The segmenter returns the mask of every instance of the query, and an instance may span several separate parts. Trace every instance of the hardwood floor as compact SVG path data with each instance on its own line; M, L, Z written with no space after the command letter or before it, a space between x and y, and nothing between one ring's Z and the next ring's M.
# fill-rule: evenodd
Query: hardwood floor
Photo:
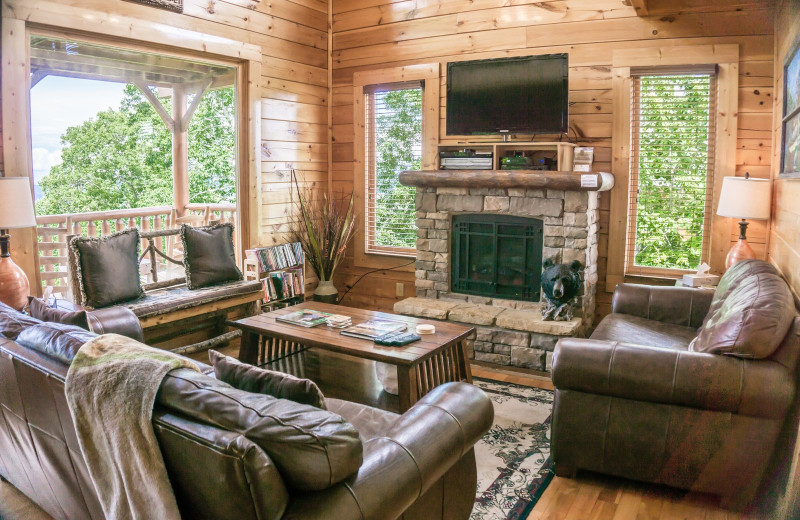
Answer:
M585 472L581 472L573 479L554 477L529 516L529 520L765 520L775 518L767 513L740 514L727 511L719 507L717 497L678 490ZM10 485L0 481L0 520L47 520L51 518ZM484 366L472 365L473 376L535 387L553 389L552 383L548 377L507 369L497 369ZM375 397L374 405L390 408L393 403L386 403ZM227 355L236 355L238 347L224 349ZM316 362L305 366L315 372ZM205 360L203 356L197 356L198 360Z

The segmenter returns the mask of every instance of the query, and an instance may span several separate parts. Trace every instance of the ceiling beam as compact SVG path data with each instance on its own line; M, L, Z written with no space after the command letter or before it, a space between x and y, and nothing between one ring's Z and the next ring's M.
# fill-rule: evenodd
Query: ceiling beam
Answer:
M648 16L648 0L631 0L631 4L634 8L637 16Z

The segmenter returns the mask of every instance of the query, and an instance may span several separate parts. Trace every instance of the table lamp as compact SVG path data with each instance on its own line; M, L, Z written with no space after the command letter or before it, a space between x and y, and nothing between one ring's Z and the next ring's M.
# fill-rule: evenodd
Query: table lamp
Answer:
M736 177L730 176L724 177L717 214L721 216L739 218L740 237L737 243L729 252L726 258L726 270L739 261L749 259L755 259L756 255L746 240L747 219L764 220L769 219L771 208L771 182L766 179L752 179L747 172L744 177Z
M2 177L0 181L0 301L18 310L22 309L27 303L27 297L30 292L29 281L25 273L11 258L9 245L10 239L7 230L15 228L24 228L36 226L36 222L33 205L30 181L27 177Z

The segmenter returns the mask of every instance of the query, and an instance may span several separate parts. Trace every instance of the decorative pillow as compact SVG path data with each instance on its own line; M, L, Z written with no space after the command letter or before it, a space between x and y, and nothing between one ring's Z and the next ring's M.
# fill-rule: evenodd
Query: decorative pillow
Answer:
M15 341L22 331L29 327L43 322L16 310L0 301L0 335Z
M194 228L186 224L182 225L180 234L184 249L184 263L186 274L187 286L191 289L196 289L224 282L242 280L243 276L236 263L233 241L234 228L232 224L226 223L208 227Z
M16 341L21 345L28 347L56 358L65 363L70 364L81 347L92 338L98 335L76 326L57 323L41 323L27 328L19 336Z
M29 312L32 317L45 322L53 322L80 327L86 330L90 330L88 323L88 316L86 310L72 311L68 311L51 307L41 299L30 296L28 297L29 305Z
M69 246L76 258L76 276L79 284L81 305L85 307L100 308L141 297L144 293L139 276L138 251L140 239L138 229L134 228L110 235L98 238L77 237L72 239Z
M764 261L747 261L735 265L723 276L709 311L697 336L689 345L691 351L730 355L744 358L759 359L769 357L777 350L789 329L796 313L793 298L788 286L781 276Z
M220 380L186 369L178 369L169 373L162 383L156 398L158 403L169 411L212 425L242 434L262 448L278 468L288 487L301 491L315 491L325 489L355 474L363 462L363 447L359 432L342 417L332 412L274 397L239 390Z
M323 394L315 383L311 380L298 378L289 374L269 370L242 363L233 358L211 350L209 356L216 378L234 387L248 392L269 395L275 397L313 406L325 410L326 408Z

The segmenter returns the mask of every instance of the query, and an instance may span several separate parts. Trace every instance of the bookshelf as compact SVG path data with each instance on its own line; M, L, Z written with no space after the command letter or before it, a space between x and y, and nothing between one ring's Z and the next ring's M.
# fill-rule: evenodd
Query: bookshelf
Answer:
M248 280L261 280L263 285L263 310L269 311L297 304L305 301L305 276L303 252L299 242L293 242L269 247L246 250L244 277Z

